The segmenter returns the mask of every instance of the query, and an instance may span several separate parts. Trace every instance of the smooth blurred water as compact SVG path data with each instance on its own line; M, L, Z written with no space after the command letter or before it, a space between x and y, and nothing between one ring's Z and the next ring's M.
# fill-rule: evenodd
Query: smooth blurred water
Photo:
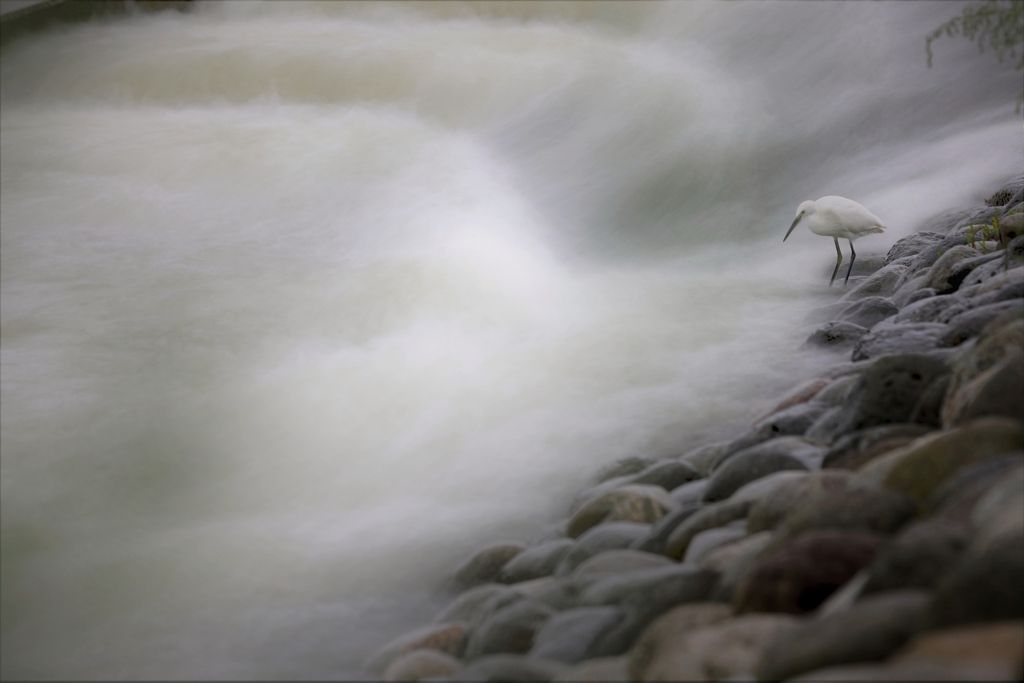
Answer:
M618 457L675 455L753 417L769 399L830 359L793 353L806 335L805 313L839 293L826 287L834 246L804 230L781 243L799 201L835 193L859 200L889 224L889 232L857 243L860 254L880 253L940 210L978 201L1020 168L1024 137L1013 107L1020 75L966 42L938 41L934 69L925 67L924 35L960 9L953 3L214 3L176 12L102 20L25 39L0 59L2 478L2 675L6 678L332 678L357 676L361 660L381 642L434 616L439 582L480 543L543 535L596 470Z

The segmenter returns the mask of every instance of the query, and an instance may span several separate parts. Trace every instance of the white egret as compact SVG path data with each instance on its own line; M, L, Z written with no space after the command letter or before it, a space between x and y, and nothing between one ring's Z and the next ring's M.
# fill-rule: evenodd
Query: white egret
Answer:
M796 226L802 219L807 218L807 226L813 233L834 238L837 254L837 263L830 282L831 288L842 261L842 255L838 241L841 236L850 242L851 258L845 281L847 285L856 255L853 246L854 240L867 234L883 232L886 228L880 219L857 202L838 196L826 196L814 201L804 201L798 207L795 219L784 237L784 242Z

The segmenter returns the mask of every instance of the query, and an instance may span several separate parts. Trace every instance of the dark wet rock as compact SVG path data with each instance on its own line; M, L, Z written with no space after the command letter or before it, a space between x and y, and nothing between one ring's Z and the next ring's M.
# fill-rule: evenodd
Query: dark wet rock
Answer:
M429 649L452 655L457 654L464 642L467 627L462 623L440 623L425 626L398 637L377 650L370 658L365 668L367 672L377 675L383 673L392 663L409 652L420 649Z
M679 507L662 487L643 485L628 485L609 492L585 503L571 518L567 527L567 535L572 538L576 538L593 526L614 521L635 522L648 524L656 522L666 513Z
M508 586L497 584L484 584L463 592L434 619L434 623L455 622L463 622L470 623L483 608L488 601L500 595L514 595L514 590Z
M713 463L719 458L721 454L727 450L731 443L730 441L722 441L703 446L692 450L680 457L680 461L690 466L702 475L706 477L710 472Z
M954 429L921 438L909 446L890 455L891 462L881 464L880 459L871 464L880 463L879 473L886 472L883 480L886 488L904 493L923 509L934 492L951 476L963 468L982 461L992 459L1024 448L1024 424L1005 418L983 418Z
M934 323L909 323L899 325L879 326L862 337L854 348L852 359L856 361L896 354L909 354L925 352L937 348L939 340L948 332L948 325Z
M745 521L740 519L739 521L721 528L707 530L698 534L693 538L688 546L687 551L683 559L683 563L696 563L709 552L717 548L740 539L746 536Z
M953 286L954 291L960 287L964 280L973 270L1003 257L998 251L992 253L976 255L961 261L952 268L949 278L949 284Z
M919 232L899 240L892 246L886 256L885 260L886 264L890 263L898 259L910 256L916 257L922 250L930 246L936 245L945 239L946 235L935 232Z
M824 457L822 467L855 470L876 457L906 445L933 430L927 426L919 424L898 423L871 427L852 432L840 437Z
M715 573L690 564L672 564L664 566L635 572L619 576L609 576L593 583L583 591L578 604L590 606L634 604L652 606L662 611L679 604L700 601L706 597L717 577Z
M563 555L555 570L556 576L565 576L570 574L581 564L589 558L601 552L608 550L628 548L634 542L647 536L651 529L651 525L627 522L612 522L593 527L582 534Z
M619 477L637 474L654 463L651 459L638 457L634 456L630 456L616 461L600 470L595 477L595 483L601 483Z
M900 263L889 263L850 289L840 300L845 301L853 301L873 296L887 297L892 294L900 278L908 267Z
M862 533L833 531L813 531L804 534L780 549L760 560L737 588L733 602L734 610L740 614L750 612L778 612L799 613L813 610L855 574L870 563L885 541L877 536Z
M978 336L987 324L1006 312L1020 309L1024 314L1024 302L1017 300L1012 300L994 303L969 310L954 316L949 322L949 330L939 341L939 346L956 346L970 338Z
M761 498L750 508L747 523L748 532L752 534L762 531L775 529L792 513L820 499L833 496L841 492L863 487L866 485L856 473L842 470L826 470L817 472L811 472L799 478L784 482L768 495Z
M566 664L511 654L499 654L480 658L466 665L453 675L452 680L481 681L550 681L569 668Z
M784 680L806 672L835 665L884 659L896 651L922 629L931 596L923 591L899 591L863 600L847 611L807 621L768 643L761 655L755 670L758 680Z
M940 256L931 267L926 278L923 283L923 287L932 287L940 294L954 292L967 274L954 276L954 269L965 260L972 259L980 254L974 249L965 245L959 245L951 248Z
M987 680L1020 680L1024 667L1024 621L1015 620L994 623L974 624L919 634L896 658L896 662L907 663L916 661L939 662L947 666L974 662L999 663L1003 668L1001 675L987 676Z
M633 680L660 681L749 680L761 652L768 644L794 628L798 621L794 616L774 614L750 614L687 630L673 637L666 638L656 649L656 653L643 668L631 666L630 671L640 670L640 675Z
M985 552L1004 537L1013 536L1024 537L1024 464L1007 473L1006 478L991 488L977 503L971 513L971 518L978 532L972 543L971 553Z
M718 572L719 576L718 580L708 596L708 600L719 602L730 603L736 587L754 567L760 556L768 551L774 539L773 532L763 531L710 551L697 561L697 565L708 570Z
M833 321L825 324L815 330L807 339L805 343L810 346L833 348L845 348L853 345L861 339L869 330L865 327L846 321Z
M944 295L942 296L935 296L910 303L903 307L893 319L893 322L898 324L927 322L936 323L945 323L954 316L968 309L968 304L960 298L952 295Z
M701 475L692 467L677 460L666 460L652 465L630 478L630 484L643 484L660 486L667 491L671 491L681 485L699 478Z
M551 607L530 599L522 599L497 611L480 625L473 628L469 635L465 650L465 659L472 660L489 654L504 653L525 653L531 648L535 632L556 612Z
M880 551L868 569L869 577L863 589L864 594L904 589L932 589L961 559L970 539L970 528L963 524L953 524L937 520L926 520L911 525L895 538L892 543Z
M947 390L949 408L944 410L950 424L959 424L985 415L1002 416L1024 421L1024 351L1012 351L1003 359L961 387L954 393Z
M965 522L971 518L975 504L990 490L1024 463L1024 451L1013 451L1005 455L990 459L983 460L973 465L965 467L947 479L945 483L933 493L927 507L929 513L937 518Z
M728 501L706 506L698 511L683 522L670 534L666 546L666 554L670 557L677 559L682 559L692 538L702 531L723 526L738 519L745 517L750 510L752 505L750 501L733 502Z
M780 530L784 537L792 538L810 530L823 529L837 529L868 532L883 535L894 533L916 514L916 506L907 497L896 492L866 488L854 488L811 500L806 504L793 510L783 519Z
M512 584L552 575L561 560L575 543L570 539L555 539L528 549L517 555L504 565L498 575L498 581L503 583Z
M756 449L748 449L747 451L736 454L714 471L704 494L704 500L710 502L724 500L745 484L782 470L807 470L807 466L803 461L789 454L778 452L760 452Z
M586 658L588 650L596 639L605 631L613 627L624 618L624 614L616 607L582 607L564 611L551 617L534 635L534 643L529 653L529 657L570 664L575 664Z
M699 509L699 505L690 503L675 511L669 513L655 524L645 536L633 542L629 548L657 554L666 554L668 538L676 528Z
M866 297L855 302L847 307L838 315L837 320L851 323L869 329L879 322L896 314L899 310L889 297Z
M436 650L418 649L401 656L389 665L381 677L385 681L415 681L433 678L448 678L461 668L462 662L452 656Z
M651 671L652 679L645 676L651 663L676 649L680 640L690 633L701 628L722 622L732 616L730 608L725 605L713 603L696 603L679 606L660 616L645 629L630 653L628 666L629 680L655 680Z
M469 587L496 580L501 569L507 562L525 549L524 544L507 542L491 545L481 550L468 559L455 573L454 578L456 585Z
M878 359L870 368L863 373L857 383L850 391L845 406L845 412L835 431L836 436L878 425L907 422L925 389L937 378L949 372L949 368L941 361L918 354L899 354Z
M685 507L700 502L703 497L703 493L706 488L709 480L705 478L695 481L689 482L670 491L670 495L680 506Z
M929 620L932 627L940 628L973 622L1024 619L1024 591L1020 590L1024 582L1024 535L1012 534L1001 537L979 554L970 554L947 575L938 585Z

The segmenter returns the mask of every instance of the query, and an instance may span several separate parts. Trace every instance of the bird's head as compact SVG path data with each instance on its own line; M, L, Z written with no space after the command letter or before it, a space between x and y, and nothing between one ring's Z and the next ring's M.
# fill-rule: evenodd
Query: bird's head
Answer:
M799 222L806 216L815 213L817 210L817 206L815 202L811 200L808 200L801 203L798 207L795 219L786 234L783 241L785 241Z

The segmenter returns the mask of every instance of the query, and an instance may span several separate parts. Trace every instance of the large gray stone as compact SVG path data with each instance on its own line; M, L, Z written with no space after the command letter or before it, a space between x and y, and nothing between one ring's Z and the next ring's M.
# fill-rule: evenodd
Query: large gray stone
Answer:
M825 324L815 330L807 339L805 343L809 346L813 346L825 348L844 349L857 343L868 331L866 327L847 321L832 321Z
M939 582L929 621L932 627L939 628L974 622L1024 619L1024 591L1020 590L1024 583L1024 535L1008 534L988 544L983 552L969 555Z
M863 600L847 611L804 622L770 642L763 651L754 672L760 680L784 680L809 671L835 665L884 659L896 651L923 627L931 595L921 591L899 591Z
M891 262L871 275L851 289L842 297L840 301L853 301L873 296L886 297L892 294L900 278L907 269L905 265Z
M684 484L671 490L670 494L680 506L685 507L701 501L703 497L703 493L707 486L708 480L709 479L705 478Z
M680 461L690 466L698 472L702 476L706 477L710 472L712 465L722 453L727 450L731 443L730 441L721 441L702 446L689 451L679 458Z
M865 297L848 306L837 316L836 320L843 321L869 329L879 322L896 314L899 310L889 297Z
M436 616L434 623L451 622L471 622L489 600L500 595L514 595L514 590L508 586L497 584L484 584L462 592L456 599Z
M571 577L576 584L581 586L589 584L613 574L622 574L675 565L672 561L664 556L630 549L622 549L605 551L594 556L582 563L573 573Z
M517 555L504 565L498 575L498 581L510 584L532 580L553 574L559 563L569 550L576 542L570 539L555 539L528 549Z
M535 632L556 612L551 607L530 599L523 599L497 611L488 619L471 631L465 649L465 659L470 660L491 654L504 653L525 653L531 649Z
M928 426L919 424L897 423L870 427L852 432L839 438L823 458L822 467L855 470L877 457L907 444L933 430Z
M969 304L963 298L952 295L945 295L925 298L906 305L894 316L892 322L897 324L910 323L946 323L953 317L969 308Z
M998 406L1000 399L1013 385L1012 376L1014 359L1024 347L1024 317L1014 309L999 316L987 324L973 346L967 347L952 360L953 373L942 409L942 421L944 426L951 426L981 416L981 406L989 406L989 411ZM1007 396L1009 411L997 410L997 414L1016 417L1014 409L1016 396ZM1009 373L995 368L1004 362ZM1004 375L1010 378L1009 386L1004 388Z
M668 512L680 507L662 487L647 485L627 485L594 498L583 505L574 513L567 526L567 535L571 538L576 538L592 527L601 524L618 521L650 524L658 520Z
M837 436L877 425L907 422L913 410L926 388L937 378L949 372L945 363L929 357L916 354L899 354L878 359L860 378L849 394L845 406L845 414L836 431Z
M566 576L572 573L578 566L591 557L601 552L608 550L627 548L634 542L647 536L651 529L651 525L627 522L611 522L591 528L578 537L572 545L563 555L554 572L556 576Z
M507 542L492 545L480 550L468 559L455 572L454 581L457 585L469 587L496 580L502 567L511 559L525 549L525 545L514 542Z
M703 600L707 595L716 580L716 574L691 564L672 565L634 572L619 576L608 576L593 583L584 590L579 599L579 604L589 606L622 605L628 603L657 607L663 610L675 605Z
M901 493L864 487L839 491L829 496L818 497L791 511L782 521L780 531L784 537L793 538L805 532L818 529L837 529L868 532L883 535L892 534L912 518L917 510L915 503Z
M786 470L808 470L807 466L803 461L788 454L776 452L763 453L749 450L735 455L713 473L704 494L704 501L714 502L726 499L744 485L779 471Z
M657 618L644 630L629 654L628 673L628 680L638 681L649 680L646 675L648 668L652 662L659 659L666 653L675 650L681 641L692 631L724 621L732 616L730 608L726 605L714 603L692 603L676 607Z
M678 460L665 460L652 465L630 478L630 484L644 484L660 486L667 491L671 491L679 486L696 479L701 476L694 468Z
M770 440L765 441L733 453L724 453L714 465L713 474L723 467L727 462L737 457L752 458L773 457L781 455L791 457L803 463L808 468L816 467L825 453L824 449L798 436L781 436ZM712 481L713 477L707 481Z
M691 503L677 510L669 513L655 524L653 526L647 535L631 543L630 548L647 552L659 554L666 554L667 546L667 541L673 531L683 522L699 509L699 504Z
M693 537L705 530L723 526L746 516L750 510L752 505L750 501L733 502L727 500L722 502L706 506L681 523L670 535L666 544L666 553L670 558L680 559L684 556L687 548Z
M927 520L909 526L875 557L868 570L869 577L863 589L864 594L904 589L932 589L961 559L969 541L970 529L964 524L952 524L939 520Z
M585 659L592 644L605 630L611 628L623 619L624 613L616 607L582 607L567 610L551 617L534 635L534 643L529 653L529 657L570 664L575 664Z
M840 470L825 470L816 472L810 472L801 477L783 482L776 487L769 494L759 498L750 508L747 523L748 532L753 533L775 529L793 512L806 506L817 500L830 497L842 492L867 486L856 473Z
M745 521L741 520L722 528L707 530L696 535L688 546L683 563L696 563L709 552L722 546L746 537Z
M636 474L642 471L654 463L651 459L634 456L630 456L616 461L601 469L595 476L595 483L599 484L612 479Z
M1024 313L1024 300L1010 300L995 303L968 310L953 317L949 322L949 329L945 335L939 339L939 346L956 346L970 338L978 336L987 324L1006 312L1019 309Z
M936 348L940 340L949 330L947 325L935 323L908 323L896 325L877 326L858 341L852 355L852 360L857 361L889 355L927 352Z
M926 248L937 244L944 240L947 235L935 232L919 232L898 240L890 249L886 256L885 261L886 265L898 259L910 256L916 257L920 252Z
M956 266L965 260L971 259L978 255L977 251L967 245L957 245L942 254L931 267L922 286L934 288L940 294L955 291L960 281L951 281Z
M365 666L367 672L376 676L381 675L392 663L411 652L420 649L436 650L445 654L456 655L464 644L466 635L466 625L462 623L437 623L418 628L395 639L386 644L373 653Z

